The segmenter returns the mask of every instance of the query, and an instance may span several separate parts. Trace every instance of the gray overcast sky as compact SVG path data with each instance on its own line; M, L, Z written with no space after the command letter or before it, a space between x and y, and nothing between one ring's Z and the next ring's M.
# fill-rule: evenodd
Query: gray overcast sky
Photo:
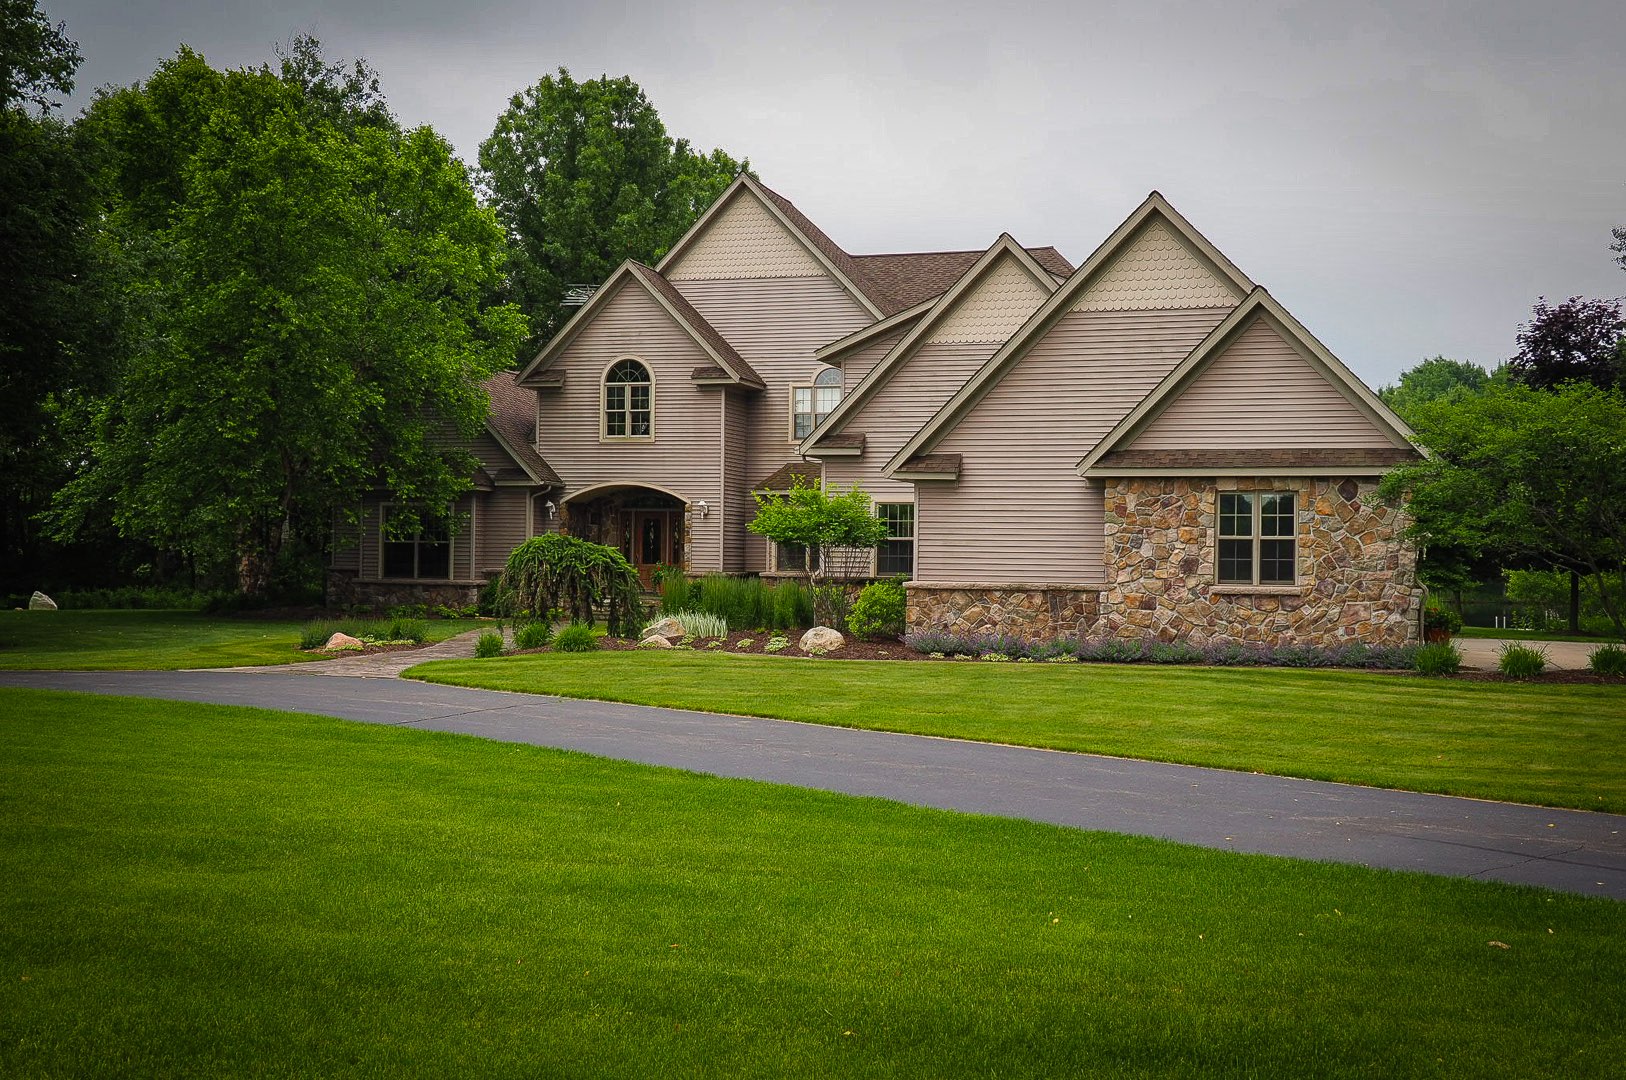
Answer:
M368 59L402 122L435 126L470 161L511 94L562 65L578 77L628 74L646 90L673 134L749 157L757 172L852 252L984 247L1003 229L1030 245L1053 243L1078 263L1155 187L1374 387L1436 352L1489 365L1506 358L1535 297L1626 295L1626 276L1608 249L1611 226L1626 223L1626 5L1622 0L1453 3L1080 3L1034 4L861 2L782 6L760 0L685 3L337 0L41 0L85 53L76 106L99 84L136 82L185 41L219 67L261 63L296 32L315 32L330 57Z

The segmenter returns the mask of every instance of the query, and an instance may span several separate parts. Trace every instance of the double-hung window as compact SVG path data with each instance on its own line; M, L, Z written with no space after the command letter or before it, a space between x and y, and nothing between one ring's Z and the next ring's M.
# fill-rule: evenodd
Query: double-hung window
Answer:
M1296 492L1221 492L1218 501L1218 583L1223 584L1261 585L1292 585L1296 583Z
M808 569L815 571L820 570L820 550L816 548L811 549L811 562L806 561L810 550L804 545L798 544L776 543L775 548L775 571L782 573L801 573Z
M887 525L888 535L877 548L876 570L877 576L884 577L899 575L912 576L914 571L915 531L915 506L911 503L882 503L875 506L877 516Z
M433 519L419 513L416 527L391 506L383 506L381 521L382 555L382 573L385 578L451 579L452 540L449 525L444 519ZM392 511L398 520L392 522Z
M826 368L817 375L811 385L794 386L791 390L792 424L792 439L799 440L806 437L839 404L842 393L842 371L834 368Z
M619 361L606 372L603 391L603 435L607 438L652 438L652 381L648 369L638 361L630 358Z

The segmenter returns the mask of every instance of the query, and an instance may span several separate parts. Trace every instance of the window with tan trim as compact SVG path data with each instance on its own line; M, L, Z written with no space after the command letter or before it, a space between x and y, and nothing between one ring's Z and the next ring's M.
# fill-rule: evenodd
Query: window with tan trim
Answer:
M843 373L837 368L826 368L817 374L812 384L793 386L791 390L791 437L794 442L806 437L841 402Z
M911 503L878 503L875 507L876 515L888 526L888 537L878 545L876 557L876 573L877 577L913 576L915 540L915 506Z
M1217 582L1223 585L1292 585L1296 583L1296 492L1221 492L1218 499L1218 521Z
M451 580L453 541L449 521L445 518L432 518L419 512L414 523L411 514L404 514L392 504L383 504L380 509L380 561L381 577L388 578Z
M647 439L653 435L653 383L648 368L636 359L625 358L612 365L604 377L602 403L602 436L606 438Z

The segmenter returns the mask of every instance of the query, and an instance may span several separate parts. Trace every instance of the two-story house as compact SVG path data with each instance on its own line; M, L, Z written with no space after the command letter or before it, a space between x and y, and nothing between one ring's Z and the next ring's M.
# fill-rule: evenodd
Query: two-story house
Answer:
M516 542L550 528L619 546L646 577L662 562L696 573L777 573L782 554L746 529L758 490L783 490L798 476L865 488L892 530L871 571L907 577L911 627L1282 642L1403 641L1415 636L1420 596L1401 512L1374 499L1377 477L1415 454L1405 425L1311 335L1155 192L1077 269L1052 248L1025 248L1006 234L985 250L851 256L777 193L742 175L655 267L624 263L522 372L493 379L491 436L473 448L484 465L456 518L464 527L408 542L386 536L387 496L368 500L359 535L333 562L337 596L369 600L472 590L494 573Z

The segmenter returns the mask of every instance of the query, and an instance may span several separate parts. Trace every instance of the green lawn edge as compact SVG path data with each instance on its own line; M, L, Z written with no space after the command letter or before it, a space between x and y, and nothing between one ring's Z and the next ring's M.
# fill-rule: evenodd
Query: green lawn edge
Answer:
M1026 664L811 660L698 653L604 651L590 654L543 654L472 661L434 661L410 668L405 677L424 681L1074 751L1415 791L1608 812L1626 811L1626 686L1492 683L1349 671L1092 664Z
M160 670L296 664L329 659L298 650L300 631L308 620L262 618L251 614L213 615L191 610L128 610L0 611L0 670ZM478 627L495 625L490 620L423 620L432 643Z
M1617 992L1626 966L1626 904L1523 887L1226 852L664 769L482 739L249 708L0 689L0 873L0 1074L78 1076L109 1068L128 1075L990 1076L1604 1076L1626 1053Z

